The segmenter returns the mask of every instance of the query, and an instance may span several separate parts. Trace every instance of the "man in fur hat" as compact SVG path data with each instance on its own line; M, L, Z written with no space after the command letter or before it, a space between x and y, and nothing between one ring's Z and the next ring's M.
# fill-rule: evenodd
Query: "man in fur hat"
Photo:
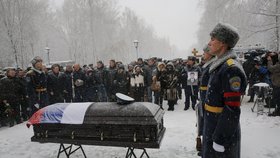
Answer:
M36 56L31 61L32 66L33 66L30 71L28 71L26 75L27 85L27 91L29 99L29 106L32 114L38 110L39 109L44 107L48 105L49 101L48 99L47 86L47 77L45 73L43 71L43 61L40 57Z
M210 54L217 56L217 60L209 67L210 78L208 84L208 90L207 90L204 108L205 108L204 122L202 158L240 158L240 122L239 124L240 116L241 95L244 94L247 85L246 76L242 67L237 60L237 55L231 50L239 40L239 36L235 28L227 24L218 23L210 34L211 38L208 44Z
M198 134L196 139L197 145L196 143L196 148L198 152L198 155L201 155L202 145L201 137L203 134L203 122L205 99L206 94L208 87L207 87L210 75L209 73L209 69L211 65L215 60L216 59L215 56L209 53L210 49L209 49L208 45L206 45L203 50L204 51L203 56L203 64L201 68L202 73L201 74L201 78L199 79L200 85L199 89L200 95L200 100L198 104L196 106L197 124L197 130Z

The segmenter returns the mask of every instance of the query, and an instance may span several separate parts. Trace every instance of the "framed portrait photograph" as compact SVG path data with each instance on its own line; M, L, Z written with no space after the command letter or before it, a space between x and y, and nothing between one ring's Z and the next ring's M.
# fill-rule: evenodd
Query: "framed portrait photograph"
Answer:
M198 85L198 72L192 71L190 72L188 72L187 85Z

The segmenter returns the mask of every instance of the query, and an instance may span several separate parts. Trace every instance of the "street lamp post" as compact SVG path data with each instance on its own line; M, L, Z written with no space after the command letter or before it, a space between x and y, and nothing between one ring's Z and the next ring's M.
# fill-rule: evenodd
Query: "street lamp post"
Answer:
M48 47L44 48L47 50L47 53L48 65L50 65L50 55L49 57L50 48Z
M139 41L138 40L134 40L133 42L136 50L136 55L138 60L138 47Z

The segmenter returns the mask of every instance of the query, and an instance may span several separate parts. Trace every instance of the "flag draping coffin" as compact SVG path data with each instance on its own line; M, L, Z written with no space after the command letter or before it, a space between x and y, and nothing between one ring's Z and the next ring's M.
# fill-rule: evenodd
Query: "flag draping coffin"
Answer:
M164 112L158 105L146 102L136 102L125 105L120 105L114 102L99 102L97 103L59 103L48 106L37 111L28 121L27 126L33 125L34 136L32 136L31 141L45 143L57 143L80 144L90 145L113 146L127 147L144 148L159 148L165 132L165 128L163 122L163 118Z

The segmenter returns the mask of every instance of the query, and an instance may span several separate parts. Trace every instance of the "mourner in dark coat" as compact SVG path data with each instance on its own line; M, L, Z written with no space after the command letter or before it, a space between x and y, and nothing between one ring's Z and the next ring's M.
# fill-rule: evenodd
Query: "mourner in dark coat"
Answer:
M10 126L13 126L15 122L18 123L22 122L21 121L20 116L20 103L19 105L20 98L18 95L21 88L17 78L16 77L16 73L15 69L8 69L6 73L7 73L7 76L1 79L0 82L0 99L1 101L0 106L3 107L4 107L4 118L2 115L1 121L3 125L3 123L2 121L8 122Z
M100 102L106 102L108 101L107 92L105 86L106 88L107 78L107 70L106 70L102 61L98 61L97 63L97 67L94 71L94 75L97 82L96 81L96 85L98 90L98 97Z
M127 95L128 95L129 89L129 80L130 82L129 74L125 69L124 65L122 64L121 63L118 67L117 72L115 75L114 79L114 83L116 88L116 93L121 93Z
M146 83L147 91L147 97L148 101L147 99L148 102L152 102L152 91L151 86L153 81L152 78L153 71L156 69L156 64L154 59L152 58L151 57L148 61L148 66L146 68L146 77L147 85Z
M272 95L272 102L275 106L275 111L272 113L268 115L271 116L280 116L280 98L279 100L280 94L280 55L278 54L272 53L267 57L268 63L268 69L271 73L271 78L273 90ZM278 55L279 60L274 65L273 62L273 57L277 56Z
M148 95L150 95L150 97L151 97L151 91L150 87L152 82L151 79L151 77L148 71L150 71L147 69L149 69L146 61L143 60L143 58L138 58L136 64L136 65L140 66L144 76L145 76L144 81L144 86L145 84L144 91L144 101L146 102L150 101L151 98L150 98L150 100ZM149 79L149 83L148 81Z
M86 76L84 72L81 68L79 64L74 64L73 69L74 69L73 74L74 92L75 90L74 102L82 102L86 101L86 91L85 93L86 87Z
M29 117L29 112L30 114L29 109L30 111L28 104L28 100L29 100L27 92L27 86L26 75L25 77L26 73L23 69L18 69L17 72L17 76L20 87L20 92L19 90L18 97L20 98L19 102L20 106L21 117L23 120L24 121L28 119Z
M160 85L159 89L155 91L154 92L154 103L157 104L163 109L163 101L164 89L161 87L164 87L163 74L165 73L166 69L165 70L166 65L162 62L158 62L157 68L154 70L152 75L153 77L153 81L155 85L157 81L158 82L159 82L158 84Z
M26 75L27 85L27 91L29 99L29 105L31 110L31 114L30 116L39 109L44 107L48 105L49 103L47 89L47 75L43 71L43 67L42 62L43 62L41 58L37 56L38 57L33 58L31 62L33 67L30 71L28 71Z
M65 80L63 80L64 74L58 69L60 68L59 65L55 64L51 66L51 72L48 73L48 86L49 100L49 104L60 103L64 102L63 93L64 86L65 82Z
M74 101L73 98L75 91L74 87L73 74L73 65L67 65L65 70L63 78L64 78L64 85L63 83L64 87L63 90L64 98L65 102L72 102Z
M87 101L92 102L97 102L99 101L98 97L98 93L97 82L96 78L94 74L94 71L90 68L89 68L86 73L87 82L86 87L86 93Z
M140 102L144 102L144 97L145 83L145 76L143 71L139 65L137 65L134 67L134 71L130 78L130 86L131 90L130 91L130 96L136 100L134 101Z
M190 106L190 98L191 100L191 105L193 109L194 110L195 110L195 106L198 98L198 90L199 85L198 78L200 75L200 68L195 64L196 58L193 56L189 56L188 59L186 66L183 69L181 75L181 79L182 85L184 89L185 93L185 106L184 110L188 110ZM196 78L192 78L192 74L193 75L196 74Z
M170 111L174 111L174 106L177 101L178 97L177 87L178 77L178 73L175 68L172 62L169 62L166 66L166 70L164 74L162 79L163 85L162 87L164 91L164 99L168 101L168 106L169 106L168 110Z
M241 135L240 131L241 95L244 94L247 84L245 73L241 65L237 60L237 55L232 50L240 37L233 27L227 24L218 23L210 34L211 38L208 44L210 50L209 53L217 56L217 60L210 66L209 70L210 76L207 93L206 93L204 122L203 137L203 141L202 158L240 158L240 143Z
M108 98L108 101L112 102L116 101L115 95L116 93L116 88L114 82L115 79L114 79L116 72L117 74L117 69L115 59L114 61L113 59L109 61L109 67L106 74L106 90Z
M183 60L179 58L180 59L176 59L174 63L174 66L177 72L181 73L184 67L183 64ZM179 76L179 80L177 84L178 98L181 99L182 99L182 86L181 81L182 83L181 78L181 76Z

